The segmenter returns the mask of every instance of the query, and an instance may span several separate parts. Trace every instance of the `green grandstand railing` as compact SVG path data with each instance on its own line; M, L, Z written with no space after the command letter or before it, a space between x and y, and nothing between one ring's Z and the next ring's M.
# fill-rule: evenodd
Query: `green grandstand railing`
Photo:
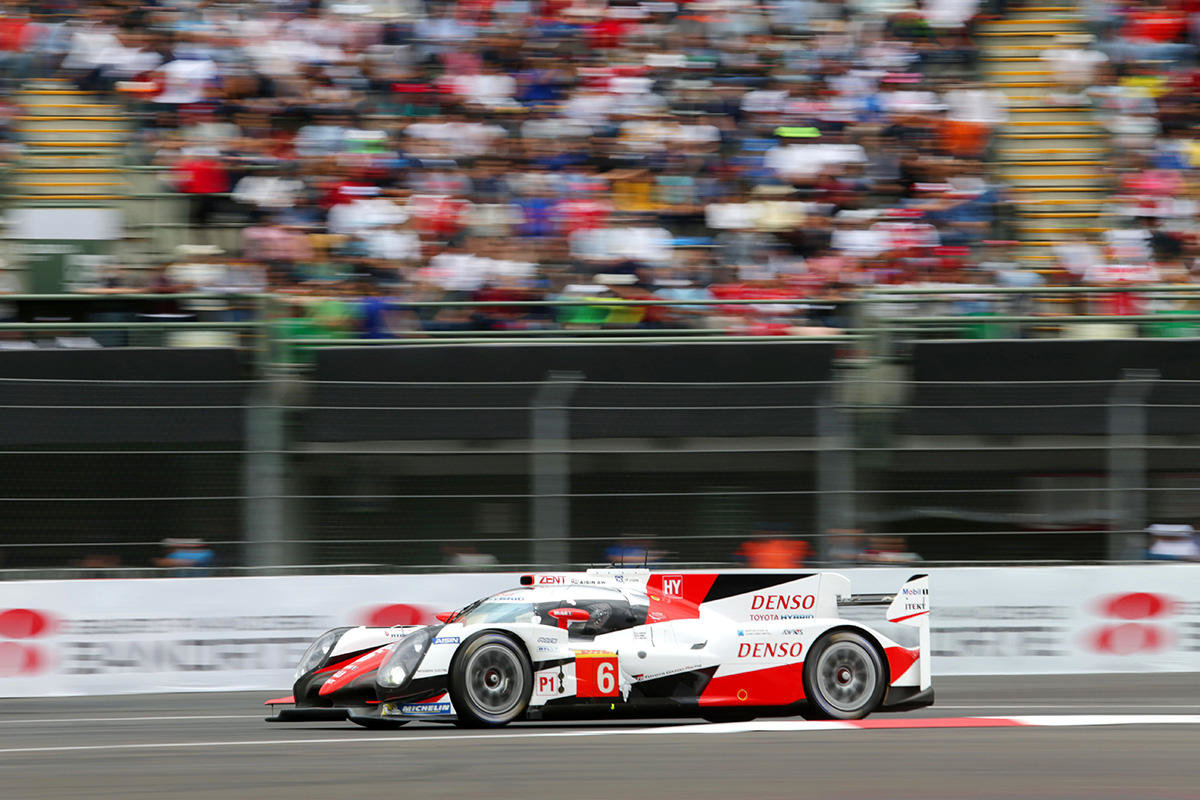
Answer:
M13 294L0 296L3 302L35 301L80 304L128 301L131 305L117 313L137 315L137 302L176 301L185 304L180 313L195 313L202 318L177 320L137 319L92 321L56 320L0 323L0 332L36 336L94 331L152 331L170 333L189 331L231 331L244 333L238 347L255 351L258 364L295 364L298 351L337 346L417 346L527 342L563 343L568 342L758 342L766 344L801 341L843 342L849 347L843 356L853 359L889 358L892 342L905 337L976 338L1009 338L1003 330L980 336L980 326L1036 326L1044 328L1108 323L1137 326L1139 335L1189 337L1200 333L1200 287L1193 285L1124 285L1106 286L1026 287L888 287L867 290L856 296L827 301L811 298L752 298L696 300L577 298L530 300L396 300L397 307L422 310L479 308L522 310L590 307L602 311L626 308L772 306L796 311L835 303L845 309L850 326L801 333L759 334L738 326L710 328L641 328L633 321L598 322L584 327L554 322L555 327L521 329L396 331L391 338L364 338L351 330L342 335L324 335L317 329L310 335L292 335L284 328L295 309L327 299L318 295L99 292L95 293ZM1026 295L1033 301L1061 298L1098 299L1118 293L1137 293L1141 298L1176 301L1180 306L1153 313L1123 315L1049 311L1042 313L1004 313L1003 308L977 313L915 314L886 312L889 306L963 301L964 296L999 302ZM251 317L243 320L202 319L208 308L187 308L188 301L218 301Z

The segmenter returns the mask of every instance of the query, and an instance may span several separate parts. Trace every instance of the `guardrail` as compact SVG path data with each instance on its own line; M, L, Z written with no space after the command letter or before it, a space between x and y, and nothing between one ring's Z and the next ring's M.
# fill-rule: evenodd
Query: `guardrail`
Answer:
M874 287L842 298L782 297L679 299L568 296L527 300L465 300L385 299L387 309L414 313L416 319L368 338L353 330L316 326L298 336L282 322L316 302L329 298L323 295L99 292L0 295L0 303L38 308L37 316L63 318L1 322L0 332L23 333L154 330L167 331L240 331L257 335L240 346L261 351L261 359L283 364L306 360L296 354L316 348L352 344L374 347L528 341L555 343L584 340L745 342L834 341L847 343L845 355L855 357L888 357L896 341L906 338L1019 338L1032 334L1063 334L1090 325L1120 325L1120 336L1200 336L1200 308L1191 308L1200 298L1200 289L1193 285L1122 285L1104 286L1019 287ZM1138 303L1162 305L1156 313L1088 313L1085 306L1123 294L1134 294ZM136 319L139 304L179 302L187 319ZM635 314L646 309L704 311L712 314L645 325ZM480 311L452 328L430 323L430 319L446 309ZM223 303L239 310L237 320L201 307L203 303ZM129 320L112 320L112 303L124 303ZM109 319L89 318L89 303L109 313ZM833 326L826 325L821 314L809 325L813 312L834 312ZM933 304L948 313L920 313L921 307ZM1054 302L1055 307L1031 311L1028 306ZM590 309L596 313L591 317L566 313ZM502 315L525 312L528 318L507 319ZM953 310L963 304L974 305L968 314ZM758 324L772 321L770 331ZM1013 312L1014 301L1023 305Z

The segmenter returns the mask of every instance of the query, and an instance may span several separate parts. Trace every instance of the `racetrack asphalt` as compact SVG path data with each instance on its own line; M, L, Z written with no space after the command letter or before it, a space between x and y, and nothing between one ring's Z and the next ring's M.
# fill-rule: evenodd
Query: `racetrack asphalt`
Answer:
M282 691L106 697L0 700L0 799L15 800L54 798L371 798L522 798L559 795L576 800L595 798L835 798L847 800L1039 798L1049 800L1197 800L1200 796L1200 727L1199 723L1045 727L828 730L800 725L787 730L751 730L686 721L619 723L526 723L488 731L463 731L447 725L413 724L396 731L368 731L348 723L268 724L261 701ZM1126 715L1200 715L1200 674L1125 675L935 678L938 705L921 711L871 717L892 720L1007 716Z

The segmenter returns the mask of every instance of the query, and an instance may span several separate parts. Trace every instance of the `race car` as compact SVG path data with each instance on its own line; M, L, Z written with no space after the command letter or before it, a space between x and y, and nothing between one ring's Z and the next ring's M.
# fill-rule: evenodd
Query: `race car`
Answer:
M266 701L278 711L267 721L348 720L371 729L395 727L414 720L454 721L463 726L500 726L514 721L563 718L699 716L711 721L736 721L771 715L801 715L813 719L859 719L875 711L903 710L933 704L930 667L928 575L912 575L895 595L852 595L848 578L835 573L663 573L642 569L592 569L582 572L521 575L519 587L484 598L457 611L438 615L439 624L385 628L349 627L327 631L308 648L296 670L292 696ZM886 621L870 625L841 616L843 606L887 605Z

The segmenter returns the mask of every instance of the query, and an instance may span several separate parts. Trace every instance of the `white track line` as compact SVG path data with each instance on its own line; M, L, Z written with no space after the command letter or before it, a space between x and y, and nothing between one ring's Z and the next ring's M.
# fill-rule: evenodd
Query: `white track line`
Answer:
M1013 703L1002 705L976 704L961 704L949 705L936 703L931 707L934 711L947 710L965 710L982 711L986 710L1005 711L1039 709L1075 709L1091 711L1098 711L1156 709L1200 709L1200 704L1183 704L1179 703L1159 704L1144 703L1108 704L1087 703L1083 704L1025 704Z
M866 730L850 722L762 721L758 722L711 724L696 723L667 727L526 733L469 734L447 734L431 736L346 737L310 739L236 740L164 743L160 742L119 744L29 747L0 749L0 755L97 751L140 750L297 745L349 744L354 745L383 744L394 746L405 743L437 741L458 743L465 741L587 737L627 735L724 734L755 732L808 732ZM1011 720L1015 727L1072 727L1153 724L1185 724L1200 725L1200 715L1066 715L1058 716L985 717L990 720ZM920 729L920 718L911 718L914 725L900 728L904 730ZM928 729L939 729L934 724Z
M85 718L65 717L54 718L14 719L0 720L0 725L23 725L49 723L91 723L161 721L208 720L226 720L241 719L245 720L264 719L268 711L262 714L250 715L246 714L232 715L186 715L164 716L110 717Z
M998 705L982 704L955 704L951 705L937 704L931 708L935 711L948 710L981 712L1015 712L1035 710L1078 710L1098 713L1117 711L1138 711L1154 709L1200 709L1200 704L1050 704L1031 703ZM65 716L48 718L14 719L0 719L0 725L27 725L73 723L109 723L200 720L263 720L270 712L264 709L263 713L255 714L203 715L170 715L78 718Z

